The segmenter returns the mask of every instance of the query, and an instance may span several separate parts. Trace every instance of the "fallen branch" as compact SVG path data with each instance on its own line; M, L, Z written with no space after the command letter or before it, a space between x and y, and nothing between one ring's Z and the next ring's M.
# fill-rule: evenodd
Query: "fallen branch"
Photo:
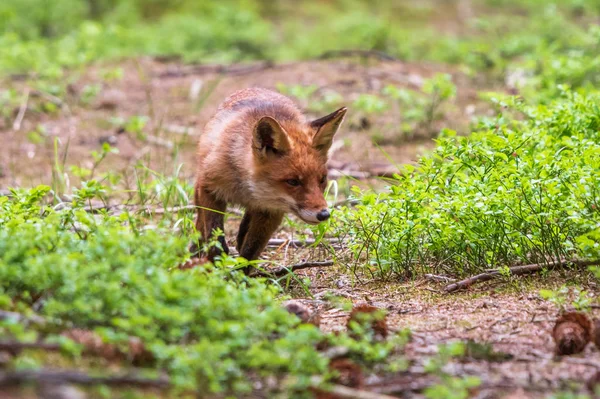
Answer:
M352 170L348 170L330 169L328 172L328 176L331 178L347 177L359 180L363 180L371 178L387 178L391 179L395 177L393 176L398 173L398 169L383 169L370 171Z
M437 282L450 283L456 282L458 280L448 277L439 275L429 274L425 274L424 277L428 280Z
M172 124L168 124L170 125L164 125L163 128L166 132L176 134L187 136L197 136L198 134L194 128L192 127L181 126Z
M338 398L359 399L397 399L394 397L383 394L368 391L360 390L353 388L348 387L341 385L333 384L335 385L328 385L326 392L334 395Z
M32 323L36 324L43 325L47 324L47 320L41 316L35 315L26 316L22 314L14 312L0 310L0 320L13 320L19 323Z
M47 351L58 351L62 348L59 344L39 342L29 342L7 341L0 341L0 351L4 351L15 354L19 353L24 350L31 349L39 349Z
M146 135L146 140L148 143L163 147L168 149L172 149L174 147L174 143L172 141L164 139L163 138L151 135Z
M128 359L137 363L148 363L154 361L154 356L146 347L139 337L130 336L127 341L127 349L123 350L117 345L105 342L98 334L92 331L73 327L72 322L67 321L47 319L37 315L26 316L19 313L4 311L0 311L0 320L12 320L23 324L32 323L40 327L45 327L49 325L60 327L62 329L60 335L69 339L83 347L83 353L87 355L100 357L109 360L124 359ZM39 349L49 351L57 351L61 350L61 346L55 343L35 342L0 341L0 351L6 351L15 354L27 349Z
M403 394L409 392L421 392L439 381L439 378L433 375L424 373L413 373L409 371L399 374L391 380L385 380L379 383L367 385L367 388L372 391L384 394Z
M340 200L334 203L333 206L335 208L341 207L342 206L346 206L353 207L361 203L361 201L357 199L353 199L345 198L347 199Z
M381 60L392 61L400 61L396 58L384 52L375 50L349 49L347 50L335 50L327 51L319 56L318 59L322 59L322 60L334 58L344 57L359 56L365 58L376 58Z
M558 267L563 267L570 264L580 267L585 267L600 264L600 260L596 259L597 260L567 260L542 263L518 266L511 267L509 268L511 275L521 275L536 272L546 268L551 269ZM474 283L488 281L503 275L500 271L496 270L490 272L482 273L446 286L444 290L447 293L451 293L470 286Z
M102 376L92 376L88 374L77 371L67 370L43 370L25 370L0 372L0 387L13 387L32 382L55 383L69 383L83 385L95 385L128 386L163 388L170 388L170 380L166 377L161 377L157 379L152 379L140 377L132 374L124 375Z
M27 109L30 95L30 89L26 88L23 96L23 100L20 106L19 111L15 120L12 127L14 132L15 131L19 131Z
M293 272L304 269L308 268L323 267L334 266L334 261L328 261L306 262L297 264L287 267L283 266L272 270L257 270L251 275L254 277L280 277Z
M39 78L39 74L35 73L14 73L16 74L11 74L7 76L8 79L14 81L25 81L31 79L35 80Z
M295 247L306 247L315 244L316 241L314 239L300 240L275 239L274 239L270 239L267 245L269 247L278 247L285 244L288 244ZM323 240L321 241L330 244L336 244L341 242L341 240L336 238L331 238L327 240Z
M256 72L272 68L274 67L274 62L269 61L262 62L248 65L229 65L215 64L193 65L189 67L176 70L168 70L158 75L161 78L183 77L193 75L212 73L226 75L241 75L249 73Z
M198 208L194 205L188 205L169 207L153 208L148 206L131 204L118 204L114 205L100 204L93 204L79 208L89 213L97 213L101 211L107 211L113 216L118 215L124 212L133 212L149 214L157 214L176 213L182 211L196 210L194 209ZM72 208L71 203L64 202L55 206L56 211L69 208Z
M194 210L198 208L194 205L186 205L184 206L171 207L163 208L154 208L156 209L149 208L145 208L140 211L144 213L156 214L175 213L180 211L189 210Z

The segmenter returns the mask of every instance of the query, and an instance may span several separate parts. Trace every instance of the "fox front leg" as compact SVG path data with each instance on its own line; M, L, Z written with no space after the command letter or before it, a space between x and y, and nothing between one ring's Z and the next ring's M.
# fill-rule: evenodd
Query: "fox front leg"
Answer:
M238 234L236 246L241 256L249 261L256 260L264 249L272 235L282 222L284 214L277 212L246 210ZM248 275L249 267L244 270Z

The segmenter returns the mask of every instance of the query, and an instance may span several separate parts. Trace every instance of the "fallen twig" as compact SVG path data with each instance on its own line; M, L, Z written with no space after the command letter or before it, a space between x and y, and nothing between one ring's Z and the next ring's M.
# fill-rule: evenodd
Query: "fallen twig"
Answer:
M357 205L361 203L361 201L357 199L353 199L345 198L347 199L340 200L334 203L333 206L335 208L343 206L347 206L352 207Z
M372 391L384 394L403 394L409 392L420 392L433 385L439 380L436 376L424 373L417 373L405 372L400 374L391 380L385 380L379 383L368 385L366 387Z
M458 280L448 277L439 275L429 274L425 274L424 277L428 280L434 281L437 282L452 283L457 281Z
M166 132L176 134L187 136L195 136L199 134L196 131L193 127L182 126L171 124L167 124L169 125L164 125L163 128Z
M69 370L30 370L8 371L0 372L0 387L12 387L31 382L58 383L68 383L86 385L134 386L141 387L169 388L170 380L166 377L160 377L156 379L143 378L133 374L106 376L92 376L88 374L77 371Z
M543 352L539 350L529 350L526 354L519 356L515 358L516 361L527 362L537 362L541 359L554 362L562 362L570 364L577 365L589 366L594 368L600 370L600 362L595 362L593 359L579 358L571 356L560 356Z
M169 207L154 208L142 205L126 204L109 205L105 204L94 204L80 208L83 210L90 213L96 213L100 211L108 211L112 216L118 215L124 212L135 212L149 214L159 214L174 213L182 211L194 210L198 207L194 205L188 205ZM71 208L71 204L64 202L55 207L56 210L61 210L67 208Z
M241 75L249 73L256 72L272 68L274 67L274 63L270 61L266 61L248 65L237 65L235 64L231 65L213 64L193 65L189 67L176 70L169 70L158 75L160 78L183 77L193 75L209 73L233 75Z
M29 342L7 341L0 341L0 351L6 351L12 353L18 353L23 350L32 349L41 349L47 351L57 351L61 349L61 345L53 343L35 342Z
M194 210L198 208L194 205L183 205L185 206L181 206L162 208L145 208L141 209L141 212L146 213L156 214L175 213L180 211L189 210Z
M328 385L328 388L326 392L333 394L338 398L361 399L395 399L395 397L383 394L368 391L360 390L353 388L348 387L341 385L333 384L335 385Z
M585 267L600 264L600 260L567 260L542 263L518 266L510 267L509 269L512 275L519 275L531 273L547 268L551 269L557 267L562 267L571 264L580 267ZM446 286L444 290L447 294L468 287L477 282L489 281L503 274L497 270L490 272L482 273Z
M384 52L376 50L349 49L348 49L346 50L335 50L327 51L318 57L320 59L328 59L340 57L360 56L366 58L376 58L381 60L392 61L398 61L398 59Z
M151 135L146 135L146 140L148 143L167 148L167 149L171 149L174 147L174 143L172 141L164 139L163 138Z
M19 111L15 120L13 124L13 131L19 131L27 109L30 95L30 89L26 88L24 92L23 99L20 106Z
M26 322L43 325L47 323L47 320L41 316L35 315L26 316L22 314L14 312L0 310L0 320L7 320L11 319L17 322Z
M285 244L288 244L295 247L304 247L309 246L315 244L316 240L312 239L302 240L297 240L275 239L270 239L267 245L269 247L278 247ZM321 240L321 242L332 244L336 244L341 242L341 240L336 238L332 238L325 240Z
M271 270L257 270L251 275L254 277L280 277L292 272L308 268L319 267L326 267L335 265L333 261L327 261L305 262L286 267L284 266Z
M385 169L369 171L353 170L349 170L329 169L328 174L329 178L334 178L347 177L359 180L362 180L372 178L394 178L394 175L398 173L398 169Z
M74 327L71 321L47 319L41 316L36 315L26 316L19 313L4 311L0 311L0 320L13 320L22 324L32 323L40 327L44 327L49 325L56 326L62 329L61 335L75 342L83 347L83 353L88 355L101 357L110 360L122 358L126 358L140 363L153 361L153 355L145 346L139 338L131 336L127 342L127 350L123 350L116 345L104 342L102 338L92 331L87 330ZM27 349L40 349L48 351L59 351L62 347L57 343L36 342L0 341L0 351L7 351L15 354Z

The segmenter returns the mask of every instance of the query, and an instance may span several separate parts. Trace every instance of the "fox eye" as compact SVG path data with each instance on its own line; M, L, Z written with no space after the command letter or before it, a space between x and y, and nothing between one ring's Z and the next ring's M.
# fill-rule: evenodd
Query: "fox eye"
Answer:
M323 175L321 179L320 180L320 184L324 184L325 183L327 179L327 175Z
M300 180L296 179L289 179L285 181L287 182L286 183L291 186L296 187L300 185L301 184Z

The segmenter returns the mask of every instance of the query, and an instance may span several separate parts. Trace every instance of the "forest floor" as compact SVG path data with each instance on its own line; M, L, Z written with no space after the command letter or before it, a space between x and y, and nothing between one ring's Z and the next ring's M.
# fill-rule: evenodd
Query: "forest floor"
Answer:
M443 127L466 132L471 116L481 111L477 88L472 85L472 79L443 66L368 60L362 63L342 61L312 61L273 65L262 63L225 68L217 65L184 65L147 59L140 59L116 65L97 66L65 77L66 91L64 101L47 93L28 89L27 85L15 79L1 82L22 94L23 102L9 116L0 121L0 134L4 142L0 167L0 187L28 186L49 180L55 161L53 139L60 139L60 160L66 164L92 167L91 151L99 150L103 142L109 143L120 152L109 156L103 164L103 169L122 171L141 160L152 169L161 170L181 161L185 166L182 170L184 177L193 178L196 140L206 122L212 116L223 99L236 90L247 87L258 86L274 89L315 86L312 98L299 99L299 103L314 117L334 111L336 106L351 106L358 96L366 94L378 95L387 84L418 91L424 80L438 73L451 73L458 88L456 100L431 125L404 136L397 133L401 115L400 109L391 109L384 113L351 112L333 150L332 163L337 169L367 169L376 166L414 162L420 153L433 146L432 137ZM341 95L341 103L327 106L312 99L330 93ZM42 143L32 143L27 132L41 130ZM43 112L40 108L46 102L54 102L58 110L54 112ZM18 129L13 128L22 107L26 110ZM117 70L122 77L108 81L106 76ZM139 119L143 120L143 135L134 126ZM89 92L95 92L85 104L80 101Z
M443 66L368 60L359 63L345 60L313 61L275 65L261 64L231 67L182 65L175 62L141 59L91 68L76 74L67 85L67 100L60 100L47 93L29 90L25 83L14 79L3 82L23 94L23 104L0 123L0 190L50 183L57 161L53 138L59 138L59 157L62 163L91 169L95 164L90 154L107 141L119 154L109 154L98 171L112 171L123 176L126 188L135 184L131 168L140 161L148 168L165 173L182 163L180 179L193 182L195 145L203 125L226 96L237 89L253 86L270 88L315 85L320 92L335 91L350 105L362 93L379 93L388 84L418 90L424 80L439 72L452 74L458 96L430 126L405 136L394 135L402 110L370 115L353 115L352 108L332 157L332 176L353 176L362 171L387 170L397 165L416 162L418 155L434 147L433 133L446 126L466 135L472 115L486 113L489 106L479 100L478 91L499 88L499 83L490 84ZM475 397L542 398L553 392L566 389L584 390L585 381L600 371L600 353L591 345L580 355L559 358L554 356L551 332L558 313L557 307L540 297L539 289L555 289L569 281L565 275L555 271L542 283L533 276L510 280L502 279L474 286L454 294L442 294L443 284L426 280L377 282L363 276L359 280L341 263L333 267L298 271L298 276L311 278L306 292L292 280L292 296L321 313L321 328L331 331L344 328L348 314L325 300L328 294L348 299L355 303L366 301L388 311L388 325L391 330L410 329L413 336L405 351L413 374L368 376L368 390L403 397L419 397L423 386L430 385L432 376L424 374L421 379L415 377L423 367L422 359L436 353L439 344L470 340L493 347L501 356L479 356L475 354L447 363L446 372L455 376L476 375L483 381ZM304 233L285 228L275 235L283 240L282 246L270 248L264 257L288 266L306 260L327 260L329 253L321 248L296 248L285 240ZM56 102L58 112L39 112L39 102ZM83 105L77 99L91 87L99 93ZM122 78L106 81L105 74L117 67L122 70ZM238 219L231 218L227 226L228 239L233 240ZM366 186L381 187L386 183L377 178L355 183ZM580 274L578 282L591 291L599 288ZM146 123L142 129L124 127L142 116ZM334 110L319 105L310 112L315 117ZM41 132L42 142L31 142L30 131ZM301 106L311 109L311 100L300 99ZM22 119L16 129L14 123L16 118Z

